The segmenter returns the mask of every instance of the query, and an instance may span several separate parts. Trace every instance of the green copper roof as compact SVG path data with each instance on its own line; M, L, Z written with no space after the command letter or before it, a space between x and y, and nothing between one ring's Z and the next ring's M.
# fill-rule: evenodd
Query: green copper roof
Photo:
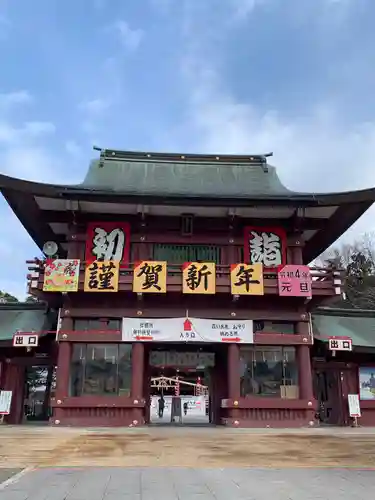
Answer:
M0 341L8 340L12 339L14 334L18 331L22 331L27 332L34 331L38 332L42 330L48 330L50 325L50 320L47 315L45 307L36 309L35 306L30 308L30 304L18 303L20 304L2 304L0 308Z
M317 339L324 341L328 341L328 337L333 336L346 336L352 339L353 346L362 347L375 347L375 311L343 311L335 310L322 312L318 314L313 314L312 318L314 335Z
M92 161L85 179L80 187L88 189L112 191L116 193L163 196L216 197L221 196L225 197L242 198L269 196L284 197L296 194L284 187L278 177L274 167L261 163L227 160L223 156L222 160L193 161L188 159L179 161L161 161L143 158L102 159Z

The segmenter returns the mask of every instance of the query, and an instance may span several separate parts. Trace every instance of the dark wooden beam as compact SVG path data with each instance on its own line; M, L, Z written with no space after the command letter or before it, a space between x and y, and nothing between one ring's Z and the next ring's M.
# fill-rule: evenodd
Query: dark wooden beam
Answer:
M308 263L319 256L323 252L342 235L345 231L349 229L352 224L361 217L372 204L372 202L366 201L351 204L349 205L346 204L339 207L333 215L326 221L324 230L317 232L306 244L303 251L304 262Z
M28 193L21 193L14 191L3 189L2 192L5 199L26 230L37 245L41 249L46 241L55 241L58 245L66 238L55 235L51 228L47 223L43 221L42 213L33 195ZM64 257L65 253L64 250L60 247L59 250L59 255Z
M76 307L69 309L68 315L65 309L61 311L61 318L67 317L76 319L87 318L117 318L138 317L136 307L131 308L127 307L113 308L106 308L94 306L88 308ZM303 321L309 322L307 314L302 320L303 313L294 312L289 310L270 311L268 308L247 310L243 309L236 309L236 315L235 319L246 319L276 321L298 322ZM147 318L151 317L155 318L172 317L184 317L187 311L183 308L177 311L167 307L142 307L142 317ZM231 309L228 305L227 308L219 310L214 308L206 308L198 311L197 309L190 309L188 314L193 317L195 315L201 318L231 319Z

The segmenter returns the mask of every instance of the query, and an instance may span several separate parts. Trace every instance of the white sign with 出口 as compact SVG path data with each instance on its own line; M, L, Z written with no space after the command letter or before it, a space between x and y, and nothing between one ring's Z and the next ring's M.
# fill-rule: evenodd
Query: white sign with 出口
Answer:
M13 346L16 347L37 347L38 345L38 334L33 333L29 333L17 332L13 337Z
M352 341L350 338L346 339L336 337L332 337L328 339L328 344L329 350L334 351L352 351Z
M231 343L231 342L253 344L253 320L221 320L190 318L145 319L137 318L123 318L122 325L122 341L127 342L143 341L147 342L182 342Z

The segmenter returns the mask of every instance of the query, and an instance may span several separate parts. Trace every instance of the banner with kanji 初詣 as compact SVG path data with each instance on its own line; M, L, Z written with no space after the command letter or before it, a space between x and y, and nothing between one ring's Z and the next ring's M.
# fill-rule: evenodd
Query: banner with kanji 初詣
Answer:
M183 265L182 279L183 283L183 294L215 294L216 290L216 268L215 263L209 262L201 263L203 262L188 262Z
M166 293L167 269L167 262L163 261L142 261L134 264L133 279L133 292L138 293Z
M54 259L46 261L44 272L44 278L43 291L48 292L74 292L78 291L79 283L80 260L76 259Z
M263 272L263 263L249 264L240 263L231 265L231 291L232 295L264 295Z
M119 272L119 261L95 261L86 265L85 273L84 288L84 292L118 292Z
M87 229L85 255L86 264L95 261L118 261L121 267L125 267L129 264L130 254L130 224L126 222L93 222L88 224Z
M286 257L287 243L286 232L281 228L272 228L247 226L244 230L244 258L245 262L251 264L262 263L265 268L275 268L278 266L286 263Z
M312 282L310 268L305 265L295 265L289 264L284 266L280 266L278 269L278 280L279 296L291 296L312 298Z

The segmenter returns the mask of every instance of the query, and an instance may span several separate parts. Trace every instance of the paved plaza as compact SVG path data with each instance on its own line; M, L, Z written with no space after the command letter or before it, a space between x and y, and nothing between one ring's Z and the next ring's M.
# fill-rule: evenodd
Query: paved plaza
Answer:
M326 499L355 500L374 499L375 483L375 472L368 470L338 469L288 469L224 468L209 469L205 468L105 468L82 468L40 469L26 473L16 482L0 490L0 500L165 500L322 500Z
M45 427L8 427L0 428L0 500L190 500L242 500L246 499L259 500L321 500L325 499L356 500L373 499L375 490L375 429L248 429L161 427L130 429L89 429Z

